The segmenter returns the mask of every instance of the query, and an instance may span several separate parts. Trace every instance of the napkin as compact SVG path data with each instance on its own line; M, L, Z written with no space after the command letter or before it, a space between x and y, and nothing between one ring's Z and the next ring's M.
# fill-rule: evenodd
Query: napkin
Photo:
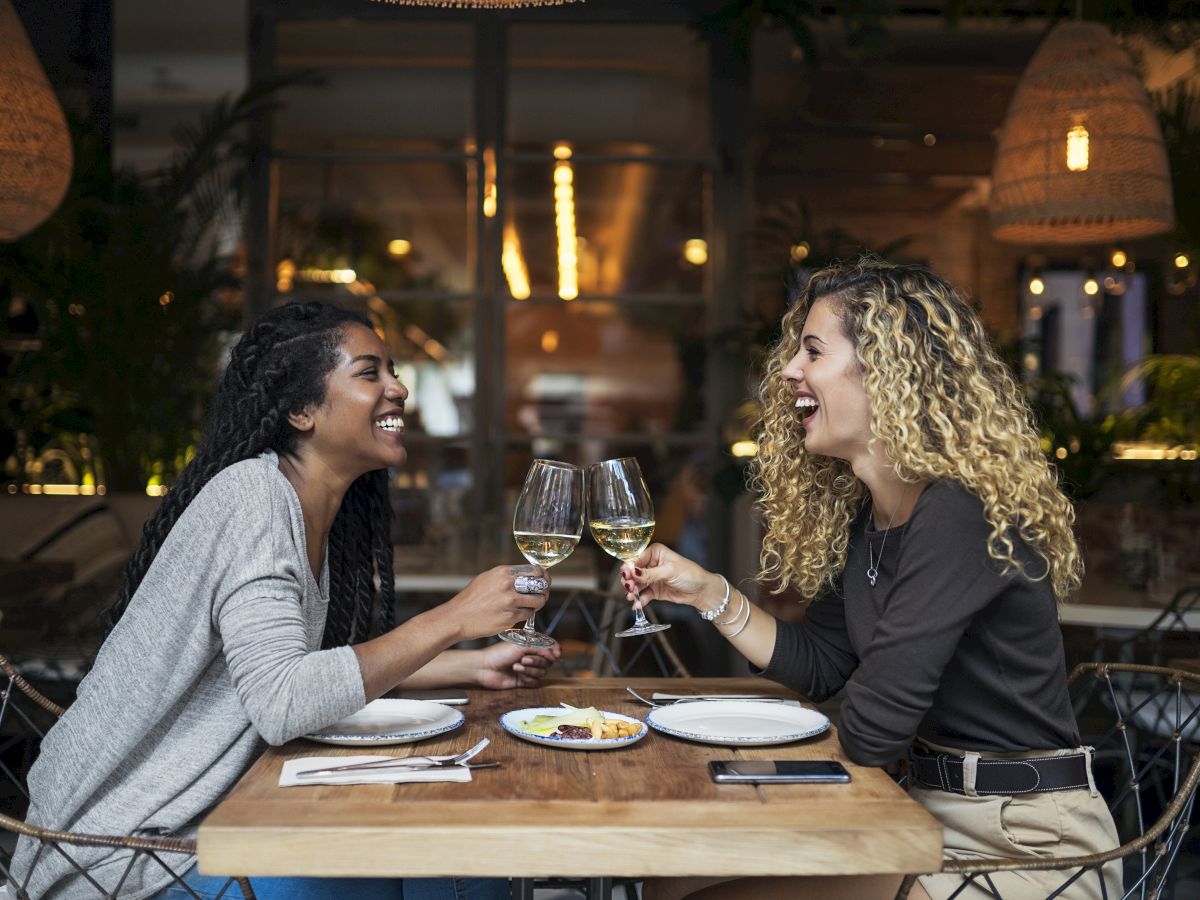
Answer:
M300 771L369 762L389 758L384 756L323 756L288 760L284 762L279 782L280 787L312 785L388 784L414 782L471 782L472 772L463 766L421 768L415 766L386 768L377 770L367 769L337 773L321 776L309 776L299 777L295 774ZM449 757L430 757L436 759Z

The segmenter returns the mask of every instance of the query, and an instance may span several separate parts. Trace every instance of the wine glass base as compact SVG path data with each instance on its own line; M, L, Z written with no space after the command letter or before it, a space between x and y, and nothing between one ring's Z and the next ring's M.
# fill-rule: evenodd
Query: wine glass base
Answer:
M553 646L556 642L554 638L536 631L527 631L521 628L512 628L500 633L499 637L506 641L517 645L529 647L540 647L544 648Z
M672 625L664 623L648 623L644 625L636 625L615 634L616 637L628 637L648 635L669 629Z

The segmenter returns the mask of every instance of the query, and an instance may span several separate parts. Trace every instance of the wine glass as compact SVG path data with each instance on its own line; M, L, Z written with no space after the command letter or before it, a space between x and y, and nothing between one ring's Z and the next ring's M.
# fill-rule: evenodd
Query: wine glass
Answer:
M577 467L566 463L539 459L531 465L515 508L513 526L514 541L527 562L549 568L560 562L571 554L581 537L584 507L584 472ZM522 646L549 647L555 643L554 639L536 630L534 618L530 617L522 628L510 628L499 635L505 640Z
M639 466L635 458L620 458L592 464L588 473L588 514L591 533L597 544L609 554L622 561L635 560L649 544L655 525L653 504L641 474ZM617 633L618 637L647 635L668 629L671 625L650 623L639 603L635 607L635 621L630 628Z

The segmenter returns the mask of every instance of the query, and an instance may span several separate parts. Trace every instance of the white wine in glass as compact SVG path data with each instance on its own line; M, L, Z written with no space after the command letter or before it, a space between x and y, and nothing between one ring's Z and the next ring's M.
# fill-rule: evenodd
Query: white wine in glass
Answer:
M655 525L653 504L635 458L621 458L593 464L588 471L588 508L589 526L595 542L610 555L624 562L636 559L650 543ZM630 628L617 633L618 637L646 635L669 629L670 624L650 623L639 603L635 607L635 622Z
M531 466L514 512L513 532L516 545L528 562L549 568L565 559L573 552L582 534L584 502L584 472L576 466L551 460L535 460ZM508 629L499 635L504 640L524 646L548 647L555 643L554 639L537 631L532 617L521 627Z

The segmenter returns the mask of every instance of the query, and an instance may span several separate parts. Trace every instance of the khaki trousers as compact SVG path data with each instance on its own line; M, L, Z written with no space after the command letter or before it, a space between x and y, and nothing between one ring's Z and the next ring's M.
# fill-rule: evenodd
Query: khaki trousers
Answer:
M954 859L975 859L1001 857L1027 857L1031 860L1091 855L1113 849L1121 844L1103 796L1090 789L1057 791L1022 795L968 796L916 786L909 793L944 825L944 857ZM1077 870L1058 870L1003 872L989 874L1000 895L1008 900L1036 900L1047 897ZM1059 896L1064 900L1101 900L1100 880L1102 872L1108 898L1120 898L1123 893L1121 860L1109 862L1102 870L1086 872ZM944 900L963 884L963 877L955 874L922 875L919 882L933 900ZM993 897L983 878L979 878L957 896L963 900L976 900ZM984 755L989 757L1015 758L1079 752L1075 749L1035 753Z

